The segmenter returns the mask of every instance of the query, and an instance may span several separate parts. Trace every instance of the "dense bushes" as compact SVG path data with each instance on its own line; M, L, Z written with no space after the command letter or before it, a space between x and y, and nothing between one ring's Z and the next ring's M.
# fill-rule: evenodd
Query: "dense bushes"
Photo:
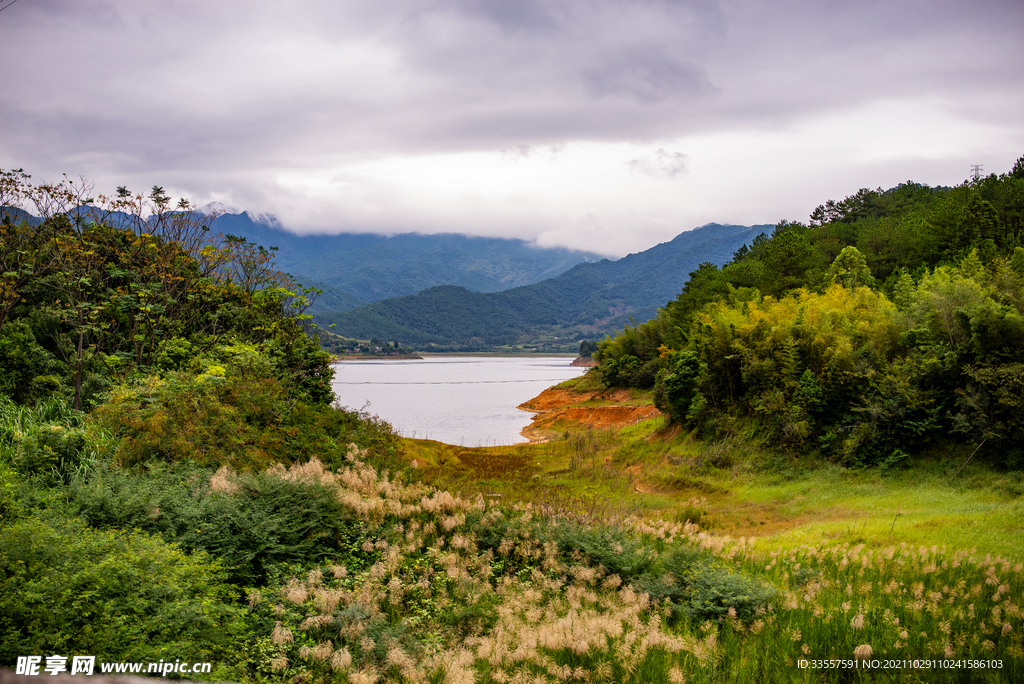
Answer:
M355 568L365 561L360 547L368 536L368 528L334 497L334 491L315 482L297 482L266 474L234 474L225 469L216 473L190 465L157 465L132 471L109 467L99 468L90 478L72 484L67 493L73 510L90 525L100 528L137 529L157 535L187 551L207 552L222 563L232 584L242 587L263 585L274 569L286 564L323 562L327 557Z
M34 406L18 406L7 395L0 394L0 462L23 476L34 475L42 476L45 481L57 483L67 482L73 474L86 472L95 458L94 451L87 442L84 415L71 410L63 399L56 397L38 401Z
M228 586L220 566L204 554L190 555L154 537L136 531L96 530L73 518L32 516L0 527L0 660L8 664L24 654L82 653L96 656L102 660L153 661L176 658L205 661L223 658L240 628L238 610L230 604L235 590Z
M315 457L340 467L353 443L388 458L396 439L388 424L332 406L330 358L306 332L302 310L309 302L272 263L272 252L236 237L209 235L209 218L182 201L175 209L159 187L146 198L119 189L117 196L83 200L84 188L67 182L33 186L21 172L0 172L0 461L0 657L8 665L20 654L87 653L107 661L178 659L237 662L234 650L252 636L241 601L243 587L263 584L287 566L340 558L358 568L367 529L325 486L259 472L276 463L308 462ZM33 205L42 216L28 221L21 205Z
M291 278L273 268L273 252L239 238L209 233L212 217L196 212L186 200L173 207L161 188L134 197L122 188L115 197L84 198L85 187L69 183L32 185L24 174L0 171L0 370L0 390L21 404L46 396L63 393L77 410L100 405L111 385L170 370L214 348L242 342L256 346L273 364L277 377L311 404L331 403L329 356L306 333L302 312L309 303L308 290L299 290ZM42 214L29 222L25 206Z
M343 463L347 444L352 443L386 452L393 448L395 438L387 424L351 411L315 403L297 387L283 379L275 359L252 344L235 344L214 349L208 356L193 356L187 368L149 377L115 389L108 402L94 412L99 425L120 439L114 454L123 466L156 460L193 462L214 467L229 465L238 470L262 469L276 462L303 462L315 457L334 466Z
M53 355L39 344L31 327L25 321L13 321L0 329L0 395L5 395L18 404L29 404L44 396L57 392L61 386L61 366Z

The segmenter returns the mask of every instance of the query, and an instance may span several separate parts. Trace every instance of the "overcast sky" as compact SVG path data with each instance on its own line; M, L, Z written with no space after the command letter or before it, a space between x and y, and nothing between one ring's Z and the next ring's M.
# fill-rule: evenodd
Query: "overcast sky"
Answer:
M805 219L816 205L866 187L888 187L909 179L932 185L958 185L977 163L987 172L1006 172L1024 151L1024 6L1019 0L781 0L287 0L160 0L0 0L0 169L21 167L39 181L86 174L104 192L123 184L136 191L157 184L176 195L272 215L297 232L452 232L515 237L618 255L639 251L706 222L751 224Z

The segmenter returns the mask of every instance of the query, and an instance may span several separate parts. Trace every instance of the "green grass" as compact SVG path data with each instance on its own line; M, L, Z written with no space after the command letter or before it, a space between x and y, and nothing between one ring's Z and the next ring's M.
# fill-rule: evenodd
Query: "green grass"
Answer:
M1020 557L1024 549L1024 500L997 487L993 481L998 475L976 464L973 479L951 477L946 473L922 467L911 472L889 475L873 471L848 471L826 467L807 472L788 482L773 482L771 476L751 474L729 492L728 503L735 512L732 521L735 528L757 534L756 526L768 525L767 544L781 547L825 541L844 541L853 543L886 544L905 541L914 544L937 544Z
M824 462L799 461L743 444L707 444L680 434L667 438L665 419L655 419L617 430L564 430L561 439L546 443L470 449L414 440L405 441L406 459L419 458L425 480L469 494L482 493L507 501L541 501L567 508L622 515L635 513L668 519L701 517L701 525L716 533L756 538L759 549L789 549L804 544L849 542L880 546L898 543L934 545L1024 558L1024 487L1020 473L999 473L982 462L970 462L958 475L956 471L970 454L957 450L931 454L906 470L848 469ZM692 502L703 499L698 511Z
M407 440L403 448L424 459L417 477L466 494L487 493L489 502L532 504L532 510L590 524L605 523L630 528L656 543L667 526L696 523L683 529L684 543L708 548L731 567L777 590L779 599L772 609L754 621L682 622L666 629L683 640L715 638L712 659L685 650L669 653L653 647L629 674L622 669L623 657L609 653L587 663L607 662L613 681L764 682L984 682L1017 681L1024 673L1020 598L1024 589L1024 477L1019 473L998 471L979 459L967 463L970 448L944 447L922 456L904 470L849 469L818 459L798 459L737 438L718 443L705 443L657 419L620 429L564 429L555 441L475 450ZM852 660L855 648L871 646L874 658L941 659L947 657L1004 662L1003 670L880 670L872 673L799 669L799 659L830 658Z

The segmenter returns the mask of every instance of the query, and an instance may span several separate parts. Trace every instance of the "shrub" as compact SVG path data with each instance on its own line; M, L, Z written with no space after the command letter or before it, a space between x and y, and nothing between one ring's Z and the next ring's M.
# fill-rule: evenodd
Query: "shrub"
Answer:
M360 567L364 554L359 549L368 531L337 499L333 489L317 483L286 480L266 474L232 476L225 491L213 491L210 486L212 470L182 465L157 465L135 472L109 468L98 469L90 480L74 482L68 492L77 513L95 527L134 528L161 535L166 541L178 543L187 551L205 551L221 560L232 583L242 586L262 585L275 565L294 563L316 563L328 556L341 559L353 567Z
M178 658L209 662L223 655L236 628L238 613L229 603L232 597L220 566L203 553L190 554L142 532L101 531L88 527L77 519L43 519L32 517L18 520L0 530L0 661L12 663L17 655L50 653L95 655L100 659L146 661Z
M690 618L698 620L719 620L729 615L731 609L738 620L751 622L758 614L767 610L776 593L774 589L745 574L733 570L709 552L686 545L677 547L662 557L658 567L634 581L634 587L649 594L655 602L670 601L672 613L675 618Z
M60 479L65 479L82 461L86 452L86 437L81 430L68 429L59 425L37 426L21 439L15 462L19 470L24 473L41 474L52 474Z
M0 460L6 461L14 470L23 475L43 475L46 479L67 482L73 473L87 470L93 459L83 426L83 415L70 409L62 397L52 397L39 401L34 407L18 406L9 398L0 393Z
M213 467L229 465L237 470L258 470L277 462L305 462L314 457L333 467L343 464L347 445L350 441L383 453L394 449L395 437L390 425L358 413L307 402L291 395L287 386L274 377L253 371L254 366L247 363L244 367L211 365L199 377L182 372L168 374L168 378L149 377L140 385L120 387L95 414L100 425L121 439L115 455L121 464L130 465L154 461L189 461Z
M684 589L685 601L681 603L681 609L684 614L697 619L720 619L726 617L733 609L738 619L747 622L752 621L760 612L764 612L776 594L774 589L748 576L735 572L716 562L704 562L693 565L680 579Z
M60 389L59 375L63 370L62 366L53 355L39 344L30 326L20 319L6 323L0 331L0 395L7 395L17 404L29 404Z
M556 528L554 535L562 555L569 559L575 554L581 554L591 565L604 567L608 575L617 575L627 584L651 570L657 560L656 556L633 535L620 528L609 526L588 527L581 525L563 523Z

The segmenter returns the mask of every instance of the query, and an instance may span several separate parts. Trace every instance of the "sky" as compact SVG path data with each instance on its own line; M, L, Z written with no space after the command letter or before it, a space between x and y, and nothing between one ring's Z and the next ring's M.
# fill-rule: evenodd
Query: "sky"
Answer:
M272 217L294 232L448 232L523 238L544 246L570 246L614 256L640 251L708 222L750 224L806 219L815 206L867 187L887 188L908 180L934 185L959 185L979 163L985 173L1006 173L1024 150L1024 3L1017 0L470 0L245 0L91 0L0 0L0 169L23 168L37 182L84 175L105 193L122 184L137 192L158 184L174 196Z

